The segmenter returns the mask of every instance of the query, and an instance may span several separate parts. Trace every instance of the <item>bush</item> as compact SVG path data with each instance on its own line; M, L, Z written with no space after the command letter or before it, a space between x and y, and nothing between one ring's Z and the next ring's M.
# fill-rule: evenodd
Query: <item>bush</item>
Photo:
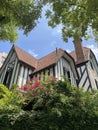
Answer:
M0 130L12 130L11 127L10 121L7 114L1 114L0 117Z
M49 130L98 130L97 124L98 120L98 93L97 91L87 92L83 91L83 89L78 89L80 88L71 85L69 81L63 80L65 81L57 81L53 76L52 79L48 77L43 81L37 79L33 79L30 81L25 85L24 85L22 89L19 89L21 95L19 94L17 90L14 90L10 91L12 98L11 96L8 103L8 107L5 107L7 109L2 108L1 112L0 121L6 122L9 125L0 125L0 130L4 130L8 129L15 130L44 130L42 129ZM11 105L11 110L10 108ZM6 106L6 102L5 105Z
M7 87L2 84L0 84L0 99L4 98L4 97L9 95L10 93L10 92Z
M0 85L0 113L11 112L9 113L13 112L18 111L21 109L22 103L22 98L19 92L20 91L14 90L12 91L10 90L5 86L1 84Z

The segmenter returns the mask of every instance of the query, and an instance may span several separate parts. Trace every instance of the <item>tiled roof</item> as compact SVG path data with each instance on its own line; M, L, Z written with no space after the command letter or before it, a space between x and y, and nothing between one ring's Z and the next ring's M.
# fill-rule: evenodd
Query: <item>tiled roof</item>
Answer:
M36 68L37 64L37 60L32 56L18 47L14 45L14 48L15 50L19 60L27 64L32 67Z
M63 51L65 50L59 49L53 52L38 60L37 65L37 67L35 71L33 72L36 72L43 69L56 63L63 54L65 52Z
M51 65L55 64L57 62L64 52L64 50L60 49L58 49L55 51L49 54L38 60L39 59L36 59L32 56L18 47L16 46L14 46L14 48L18 57L19 60L29 65L30 65L30 66L35 68L35 71L34 72L38 71Z
M56 50L56 51L53 52L49 54L38 60L39 59L36 59L32 56L18 47L16 46L14 46L14 48L16 52L18 59L23 62L31 66L32 67L36 68L35 69L33 73L34 73L50 66L56 63L57 63L57 61L62 57L60 56L64 56L62 55L65 54L65 51L62 49L61 48ZM66 57L71 57L67 52L66 53L68 56Z
M85 55L85 61L88 61L90 57L89 58L90 49L86 47L83 47L84 57ZM77 57L75 51L71 52L70 54L74 59L76 64L79 64L77 60Z
M32 73L34 73L50 66L56 63L61 57L62 56L64 56L62 55L66 53L64 52L66 52L67 55L73 59L74 59L76 64L79 64L77 60L76 54L75 51L74 51L69 54L65 51L63 49L58 49L55 51L49 54L38 60L39 59L36 59L32 56L18 47L16 46L14 46L14 48L18 57L19 60L29 65L30 65L30 66L35 68L35 71ZM83 49L85 57L85 61L88 61L89 59L89 53L90 49L85 47L83 47Z

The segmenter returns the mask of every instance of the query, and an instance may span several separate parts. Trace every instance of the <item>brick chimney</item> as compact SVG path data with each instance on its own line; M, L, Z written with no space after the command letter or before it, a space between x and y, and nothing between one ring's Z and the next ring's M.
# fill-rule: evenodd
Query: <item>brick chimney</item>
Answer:
M85 58L83 50L82 41L80 38L79 40L75 40L73 41L75 49L77 60L77 64L84 62L85 62Z

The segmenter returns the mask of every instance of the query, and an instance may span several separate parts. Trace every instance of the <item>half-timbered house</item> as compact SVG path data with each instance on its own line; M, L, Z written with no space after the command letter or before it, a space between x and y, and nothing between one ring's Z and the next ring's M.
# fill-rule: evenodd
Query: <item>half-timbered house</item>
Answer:
M55 51L40 59L39 60L34 58L34 57L24 51L16 46L13 46L6 59L3 65L0 70L0 79L1 83L5 84L8 88L11 88L12 84L18 84L20 87L25 84L28 79L34 77L42 78L44 76L42 75L47 75L54 76L58 79L62 78L61 77L61 75L63 75L70 80L72 84L77 85L78 76L77 71L75 68L75 63L73 58L65 51L61 49L56 49Z
M36 77L42 79L43 79L43 75L47 75L56 77L59 81L60 80L62 76L63 76L70 80L70 82L74 85L76 85L85 89L85 90L94 89L98 89L98 66L97 61L94 54L91 49L84 47L82 47L82 44L80 40L76 40L74 43L75 47L75 51L68 53L65 50L61 49L57 49L53 52L45 56L40 59L37 59L32 56L18 47L14 45L11 49L3 65L0 69L0 83L6 84L5 85L9 88L11 88L12 84L17 84L21 87L22 86L31 78Z

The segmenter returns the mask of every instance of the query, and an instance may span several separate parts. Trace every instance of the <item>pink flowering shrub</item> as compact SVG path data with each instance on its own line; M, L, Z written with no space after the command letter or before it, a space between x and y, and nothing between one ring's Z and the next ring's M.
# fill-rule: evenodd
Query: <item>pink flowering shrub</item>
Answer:
M20 90L20 91L22 94L22 95L26 97L27 100L27 97L29 101L33 96L43 96L43 95L51 93L53 90L53 86L56 82L56 78L52 76L48 77L50 76L45 76L44 80L41 80L37 78L33 78L28 81L27 84L24 85Z

